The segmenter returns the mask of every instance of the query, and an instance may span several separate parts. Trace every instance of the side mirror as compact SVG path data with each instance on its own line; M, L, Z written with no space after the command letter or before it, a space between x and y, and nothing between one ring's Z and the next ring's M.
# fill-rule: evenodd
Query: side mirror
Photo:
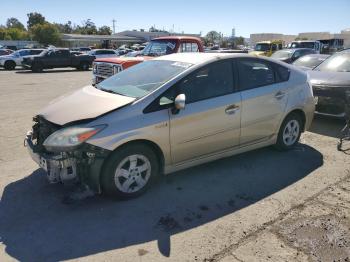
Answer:
M186 98L185 94L180 94L178 95L177 95L174 102L174 106L171 113L176 114L181 110L185 109L185 106Z

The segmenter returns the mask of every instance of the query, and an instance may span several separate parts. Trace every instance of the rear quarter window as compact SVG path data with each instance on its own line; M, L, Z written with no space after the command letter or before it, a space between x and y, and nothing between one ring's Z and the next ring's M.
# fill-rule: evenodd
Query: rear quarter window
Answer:
M275 75L276 82L284 82L289 80L290 72L290 70L282 65L274 64L274 68L276 76Z

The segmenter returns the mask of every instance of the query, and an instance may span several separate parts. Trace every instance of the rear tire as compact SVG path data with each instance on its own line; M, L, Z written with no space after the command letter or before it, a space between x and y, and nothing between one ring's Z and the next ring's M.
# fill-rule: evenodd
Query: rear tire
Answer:
M83 71L88 71L90 66L89 67L89 63L85 62L82 62L80 65L80 69Z
M14 70L16 66L16 63L15 62L10 60L11 61L6 61L4 65L4 68L7 70Z
M34 72L38 73L43 71L43 68L41 64L37 63L36 63L32 65L32 72Z
M298 142L300 138L302 132L303 124L301 117L297 114L295 113L291 113L283 121L279 131L277 141L275 145L275 147L279 150L284 151L292 149Z
M155 153L149 146L142 144L130 144L132 145L127 145L117 150L107 159L101 175L101 183L103 192L109 195L114 196L120 199L128 199L136 197L144 193L148 189L159 172L159 163Z

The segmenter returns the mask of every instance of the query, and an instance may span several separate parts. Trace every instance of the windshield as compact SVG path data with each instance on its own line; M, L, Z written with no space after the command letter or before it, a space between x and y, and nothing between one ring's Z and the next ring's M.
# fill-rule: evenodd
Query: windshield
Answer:
M256 43L255 50L256 51L269 51L270 49L270 44L266 43L258 43L257 45Z
M339 53L332 56L326 60L317 67L314 69L318 71L337 72L350 72L350 53Z
M155 41L151 41L144 49L143 48L142 55L147 56L159 56L174 53L175 51L176 45L176 41L174 40L153 40Z
M304 56L296 60L293 64L297 66L301 66L310 68L314 68L324 61L327 57L328 56L322 57L308 56Z
M290 48L307 48L314 49L315 45L315 43L313 42L292 42L290 46Z
M166 82L193 65L188 63L169 61L155 60L140 63L107 79L96 85L96 88L107 92L114 93L129 97L138 98L145 96L155 90Z
M272 58L281 59L286 59L291 57L292 56L292 52L288 50L279 50L281 51L277 51L271 55Z

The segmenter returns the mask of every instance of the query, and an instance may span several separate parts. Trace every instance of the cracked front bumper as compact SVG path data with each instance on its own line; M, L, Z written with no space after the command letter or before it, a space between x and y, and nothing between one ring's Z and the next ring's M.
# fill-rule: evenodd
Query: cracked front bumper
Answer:
M47 177L50 183L54 183L61 182L65 184L76 182L86 185L90 189L98 193L101 193L100 176L104 161L109 155L111 151L104 149L92 145L86 144L82 145L80 148L73 152L65 153L67 152L55 153L37 153L35 150L35 146L32 139L32 132L29 130L24 140L24 144L28 151L31 157L40 167L46 171Z
M62 153L50 155L48 154L43 154L35 153L33 144L32 139L32 132L28 132L24 140L24 144L27 149L29 154L33 160L39 165L39 167L45 170L47 174L48 181L51 183L55 183L62 182L64 183L76 181L78 179L77 172L77 167L76 160L68 157Z

